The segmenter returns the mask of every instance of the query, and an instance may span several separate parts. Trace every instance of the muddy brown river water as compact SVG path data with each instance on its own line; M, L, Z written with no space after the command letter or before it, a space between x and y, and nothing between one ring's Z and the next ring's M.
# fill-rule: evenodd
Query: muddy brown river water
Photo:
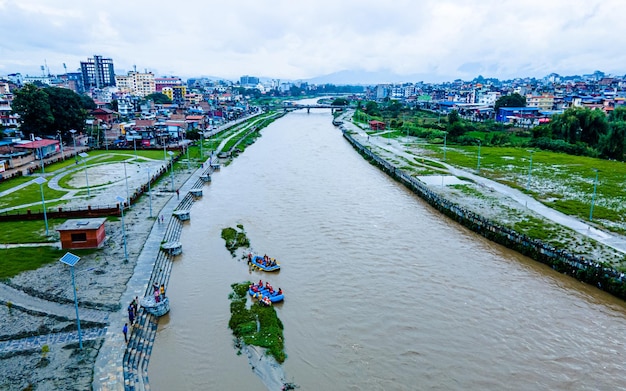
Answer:
M192 210L182 234L183 254L175 261L168 290L172 311L161 320L149 367L150 385L153 390L265 390L262 381L253 373L245 355L237 355L228 325L230 284L240 281L266 279L284 291L287 299L276 308L284 326L287 359L283 366L287 379L305 390L626 390L626 306L621 301L482 238L441 215L360 157L332 124L329 111L302 111L289 114L263 130L263 136L230 164L217 172ZM255 251L277 258L283 267L277 275L250 271L244 260L231 257L220 237L221 229L243 224Z

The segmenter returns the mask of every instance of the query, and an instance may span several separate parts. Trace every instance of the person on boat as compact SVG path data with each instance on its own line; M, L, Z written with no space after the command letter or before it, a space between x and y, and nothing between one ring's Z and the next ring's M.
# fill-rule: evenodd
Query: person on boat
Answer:
M277 295L282 295L283 293L281 288L279 286L278 292L277 290Z
M257 285L253 284L251 286L251 290L254 292L258 292L258 290L259 290Z
M272 295L274 294L274 290L272 286L270 286L269 289L270 294Z
M271 284L270 286L269 282L266 282L265 288L269 290L271 289Z
M258 287L260 288L264 287L263 286L262 280L259 280Z
M155 302L158 303L160 302L160 298L159 291L158 289L154 291L154 294Z
M159 290L160 295L163 300L165 297L165 291L164 284L161 284Z
M252 261L252 253L249 253L248 256L249 263L250 262Z

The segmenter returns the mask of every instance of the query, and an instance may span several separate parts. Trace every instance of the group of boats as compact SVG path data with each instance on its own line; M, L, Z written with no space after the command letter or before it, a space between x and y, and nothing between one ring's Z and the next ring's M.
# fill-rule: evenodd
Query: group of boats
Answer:
M266 305L270 305L284 300L284 295L281 289L275 290L267 281L264 286L262 279L258 284L252 283L249 288L248 292L251 297L259 300L259 302ZM271 272L279 271L281 266L274 258L271 258L266 255L261 256L250 253L248 255L248 264L252 267L260 271Z

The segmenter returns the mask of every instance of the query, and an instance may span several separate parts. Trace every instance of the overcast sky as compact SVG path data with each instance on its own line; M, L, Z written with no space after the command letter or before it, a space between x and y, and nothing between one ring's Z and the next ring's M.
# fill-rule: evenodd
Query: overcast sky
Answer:
M596 70L622 75L626 73L626 0L281 0L162 1L126 0L0 0L0 75L18 72L31 75L41 75L40 66L46 62L51 74L64 73L64 62L68 71L78 70L81 62L96 54L113 59L117 74L134 69L152 71L158 76L175 74L184 78L203 75L237 79L242 75L299 80L346 70L377 71L385 69L400 75L423 75L424 82L458 79L470 80L479 74L487 77L510 78L524 76L542 77L552 72L564 75L591 73Z

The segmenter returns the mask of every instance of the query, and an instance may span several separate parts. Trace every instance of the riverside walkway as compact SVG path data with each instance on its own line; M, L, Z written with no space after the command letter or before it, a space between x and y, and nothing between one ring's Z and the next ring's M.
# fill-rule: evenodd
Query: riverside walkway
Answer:
M595 240L622 253L626 254L626 237L600 230L583 221L550 208L536 200L532 197L518 190L466 170L459 169L439 160L429 158L425 156L419 156L419 160L428 160L443 165L451 175L468 178L512 199L527 208L539 214L545 218ZM364 130L351 122L352 111L350 111L342 116L344 122L343 126L350 131L355 133L355 137L364 145L372 145L394 156L399 156L412 162L418 163L415 155L405 151L401 144L395 140L368 135Z
M182 228L182 222L175 216L175 212L190 210L195 198L191 191L201 189L206 182L203 178L207 178L215 171L220 169L219 160L214 158L230 139L247 130L249 126L245 126L222 141L212 156L200 168L193 172L180 188L180 198L172 196L158 214L169 217L164 224L154 224L138 258L133 275L127 285L127 289L121 298L122 308L112 316L105 337L94 366L93 390L109 391L116 390L149 390L148 365L158 326L158 319L140 308L135 325L129 329L129 341L126 345L121 331L127 320L126 307L136 296L140 298L152 293L153 283L167 287L174 257L161 250L161 243L178 241ZM228 125L233 126L251 118L249 117ZM226 129L219 129L216 133Z

